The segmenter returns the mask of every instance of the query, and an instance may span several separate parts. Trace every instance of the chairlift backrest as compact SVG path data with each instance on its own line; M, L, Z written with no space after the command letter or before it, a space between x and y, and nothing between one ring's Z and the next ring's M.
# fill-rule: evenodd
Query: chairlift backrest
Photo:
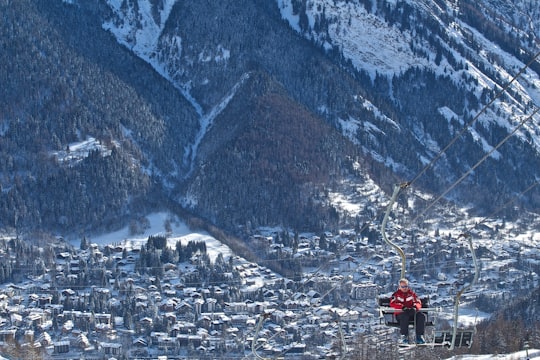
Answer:
M452 347L453 331L447 330L449 331L436 331L434 340L435 344L440 344L451 348L460 347L471 347L475 330L457 330L455 340Z

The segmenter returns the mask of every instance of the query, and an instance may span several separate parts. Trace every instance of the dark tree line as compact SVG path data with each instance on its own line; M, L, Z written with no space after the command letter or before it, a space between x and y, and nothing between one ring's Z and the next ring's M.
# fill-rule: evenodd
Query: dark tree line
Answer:
M167 238L163 236L150 236L145 246L141 247L141 251L136 263L136 269L141 273L146 273L158 276L163 276L163 265L170 263L176 264L176 263L189 261L194 255L198 254L203 257L207 255L206 243L198 241L189 241L186 245L182 245L181 241L177 241L174 248L167 247ZM207 261L206 264L209 265L209 260L206 256Z
M44 248L40 246L33 245L19 238L12 238L11 240L0 240L0 251L2 255L0 258L0 283L12 282L16 283L29 276L40 276L46 274L55 260L55 255L53 250L49 247Z

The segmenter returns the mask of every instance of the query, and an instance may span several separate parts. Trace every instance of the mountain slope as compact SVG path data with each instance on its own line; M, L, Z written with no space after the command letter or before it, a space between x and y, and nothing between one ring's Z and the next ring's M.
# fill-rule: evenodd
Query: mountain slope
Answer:
M231 228L236 224L256 227L271 224L278 224L297 229L316 229L323 223L333 227L337 225L326 202L322 200L324 188L341 179L348 169L352 169L355 149L340 134L289 98L283 88L265 74L255 72L250 74L245 84L215 121L205 140L204 145L198 154L200 163L188 187L186 205L213 221Z
M196 132L196 114L190 105L171 85L149 69L148 65L120 47L111 37L101 30L93 9L75 9L59 2L18 1L0 3L7 25L2 27L2 45L1 60L2 94L1 98L2 150L1 154L2 194L0 200L3 226L13 226L21 229L40 227L65 231L83 231L106 225L104 219L122 218L127 212L137 213L137 207L132 207L137 199L144 198L152 186L148 175L154 175L150 163L159 160L163 169L170 173L181 163L182 155L175 155L175 150ZM69 151L69 146L93 137L104 146L95 148L99 156L90 156L69 162L58 161L56 155L60 151Z
M538 62L533 62L502 95L498 94L527 62L538 55L538 20L523 15L536 13L539 7L523 2L500 2L496 4L462 1L458 3L449 1L389 2L338 2L322 1L280 1L282 14L298 32L326 49L338 50L359 72L367 72L373 80L373 92L365 96L373 103L385 103L384 113L390 114L399 124L401 132L408 133L420 142L422 146L407 147L406 158L400 156L402 148L389 139L380 139L392 149L387 151L372 146L368 151L381 156L383 162L402 165L403 169L395 168L399 174L409 177L424 166L465 129L464 133L437 163L434 173L427 173L427 179L420 179L430 189L439 192L471 168L500 142L510 130L515 129L523 118L532 114L538 100ZM458 199L474 199L475 205L488 208L493 192L507 195L526 187L535 180L529 176L538 167L537 115L534 115L506 144L491 155L482 166L475 170L476 179L466 179L466 185L456 189ZM513 11L519 7L524 10L517 17ZM516 174L522 182L507 174Z
M481 161L485 164L475 170L475 178L470 177L449 196L458 200L472 199L478 208L488 208L493 204L492 193L499 193L501 203L528 186L535 178L530 176L538 167L537 127L532 119L518 129L517 134L494 152L494 147L534 109L539 81L535 63L502 95L500 91L535 53L534 31L524 31L535 24L507 16L510 12L499 12L490 4L463 1L458 4L453 2L289 1L280 0L275 7L267 2L169 3L170 14L151 50L145 49L141 54L155 53L152 65L189 92L202 109L209 108L247 71L254 67L270 74L280 82L292 97L350 137L367 156L390 168L399 177L406 180L414 177L456 137L455 143L419 181L420 186L439 193ZM141 37L155 27L124 20L121 27L106 26L122 41L129 43L125 29L126 25ZM504 18L508 27L494 31L496 23ZM503 10L521 5L506 2L498 5ZM304 36L312 45L295 38L294 31ZM138 1L139 8L149 7L146 1ZM290 27L283 27L282 19L287 20ZM127 19L116 11L115 18ZM124 13L135 13L134 7ZM527 9L532 15L538 9ZM137 53L137 41L132 44ZM204 14L201 19L193 14Z
M280 225L321 230L344 219L328 194L341 191L345 179L360 185L371 176L384 190L397 182L414 180L414 186L437 195L452 189L445 197L487 213L523 191L540 176L538 115L531 116L539 99L538 62L523 67L538 51L538 4L524 1L368 1L292 0L178 1L172 0L28 1L0 3L8 26L2 27L2 86L1 109L2 136L0 209L4 226L29 227L41 226L64 231L96 228L104 217L132 217L147 210L141 205L164 194L205 218L235 231L241 226ZM89 139L96 139L93 155L70 162L59 161L57 154L70 154L70 147ZM529 209L538 209L538 188L518 199Z

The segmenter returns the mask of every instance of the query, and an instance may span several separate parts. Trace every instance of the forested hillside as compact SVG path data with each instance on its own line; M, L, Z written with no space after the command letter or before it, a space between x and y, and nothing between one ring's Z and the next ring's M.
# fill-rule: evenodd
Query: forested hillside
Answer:
M61 2L4 1L0 3L5 25L1 27L1 40L4 51L0 52L2 83L0 100L3 126L1 141L0 168L3 192L0 198L2 225L24 229L40 227L65 231L83 231L102 226L109 227L128 212L143 208L137 200L144 199L152 187L152 177L159 176L150 164L154 161L160 162L165 169L171 169L181 162L182 154L178 150L196 127L195 113L182 96L143 62L118 45L112 37L101 30L94 13L88 9L79 12ZM69 145L84 140L89 137L97 138L103 148L73 162L61 163L53 156L54 152L69 150Z
M187 193L190 200L190 194L195 194L197 208L210 216L213 221L231 227L235 224L246 225L250 231L266 224L279 224L296 229L337 227L339 219L335 209L330 208L324 197L324 189L349 173L354 173L353 164L355 160L353 146L331 127L320 121L304 108L287 98L285 91L265 74L251 73L247 85L236 96L243 101L233 103L225 110L209 132L204 146L200 148L200 157L204 159L194 175ZM249 216L246 210L237 212L230 209L249 209Z
M536 136L534 105L539 84L536 61L538 24L528 16L539 10L533 4L501 2L494 9L483 2L445 2L328 1L280 0L276 5L266 1L208 2L138 2L139 6L121 6L118 1L109 0L110 17L106 17L105 28L179 87L201 111L203 120L214 111L247 74L253 71L263 72L281 84L289 97L303 106L315 116L338 130L354 144L361 159L361 173L372 175L385 192L394 183L415 178L415 185L426 191L441 193L474 167L474 176L464 176L448 197L459 202L472 203L477 212L485 213L508 201L536 180L530 177L538 167L538 146L531 139ZM188 179L186 202L192 210L229 227L230 215L218 214L214 207L197 203L212 189L193 186ZM538 190L534 189L525 197L521 197L519 206L534 210ZM239 219L251 217L259 209L243 205L233 207ZM204 154L199 154L193 164L196 169L205 164ZM227 170L213 182L226 183ZM255 217L255 223L267 223L264 217ZM152 18L140 7L152 8ZM246 192L234 192L241 198L249 197ZM504 139L513 128L516 135ZM248 177L244 189L251 189ZM205 14L201 19L193 14ZM230 104L239 100L236 95Z
M0 101L2 132L0 216L4 227L22 229L41 228L65 233L96 230L145 213L150 208L171 201L218 226L236 233L266 225L318 231L346 224L358 214L346 214L328 195L349 191L371 179L387 194L394 184L413 179L417 189L437 195L452 189L444 198L486 214L509 201L536 181L540 167L536 108L538 80L536 4L524 2L419 1L413 2L305 0L198 2L164 1L1 1L6 26L2 27L2 94ZM533 188L514 205L533 212L537 209L538 189ZM83 155L70 150L89 138L95 145Z

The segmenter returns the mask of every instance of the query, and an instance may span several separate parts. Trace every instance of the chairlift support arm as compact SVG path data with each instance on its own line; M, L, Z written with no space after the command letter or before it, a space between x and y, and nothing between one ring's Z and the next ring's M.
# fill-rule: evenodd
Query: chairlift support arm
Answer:
M394 248L400 254L401 260L401 278L405 278L406 264L406 259L404 251L396 244L387 238L385 230L389 215L392 208L399 194L400 190L406 188L410 183L404 183L400 184L395 184L393 194L387 207L387 209L381 225L381 233L383 238L385 242Z
M270 316L268 313L263 313L265 314L261 314L257 323L255 330L255 334L252 341L251 348L252 352L256 359L263 360L269 360L269 359L262 357L257 353L256 344L259 334L260 331L265 320Z
M456 338L457 334L457 327L459 307L459 300L463 293L467 291L477 282L478 276L479 270L478 272L478 267L477 260L473 246L472 237L468 234L461 234L460 237L466 237L469 243L469 247L470 247L473 259L475 270L475 274L472 282L463 287L457 294L454 306L454 323L452 339L451 345L449 350L453 350L454 348Z

